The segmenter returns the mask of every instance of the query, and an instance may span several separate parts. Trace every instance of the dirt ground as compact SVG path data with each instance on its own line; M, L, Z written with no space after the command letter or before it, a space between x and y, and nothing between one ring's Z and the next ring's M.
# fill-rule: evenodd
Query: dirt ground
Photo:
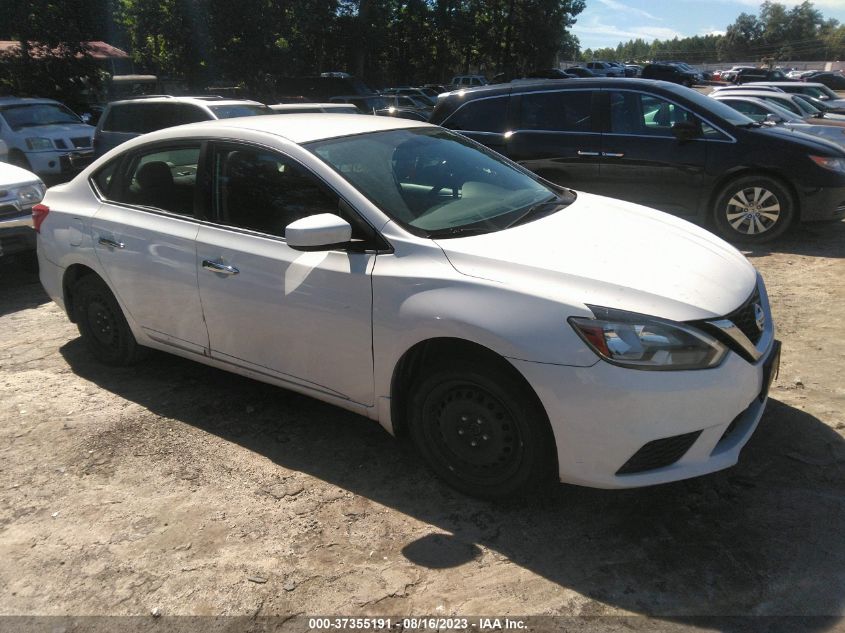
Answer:
M526 502L498 505L468 499L438 483L412 453L403 449L375 423L295 394L158 352L135 368L114 370L92 361L64 313L47 299L35 275L5 264L0 273L0 615L147 615L294 615L649 615L652 623L693 624L695 615L845 616L845 223L807 226L774 247L746 253L765 276L783 348L782 366L765 416L736 467L711 476L637 491L602 491L561 485ZM840 629L841 620L811 620L816 630Z

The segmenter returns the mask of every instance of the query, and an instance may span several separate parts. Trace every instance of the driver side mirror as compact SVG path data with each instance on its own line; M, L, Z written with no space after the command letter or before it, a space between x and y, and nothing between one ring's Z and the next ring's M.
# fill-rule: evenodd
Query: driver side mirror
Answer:
M80 118L81 118L82 122L86 124L91 124L91 122L93 118L91 113L83 113Z
M762 123L773 126L779 123L783 123L783 119L779 116L773 113L768 113Z
M700 136L700 128L696 122L688 121L680 121L672 125L671 131L678 141L688 141Z
M320 251L331 250L348 244L352 236L352 229L350 223L337 215L327 213L323 213L302 218L291 223L285 229L285 238L288 246L297 250L308 251Z

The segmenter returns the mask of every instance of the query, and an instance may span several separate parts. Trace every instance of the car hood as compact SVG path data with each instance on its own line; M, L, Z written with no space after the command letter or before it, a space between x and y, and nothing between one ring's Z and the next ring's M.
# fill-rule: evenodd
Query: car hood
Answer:
M0 188L8 188L16 185L37 183L41 182L40 178L35 174L29 171L7 163L0 162Z
M40 137L54 139L65 139L72 136L77 137L86 136L92 138L95 130L94 126L80 123L78 124L60 124L44 125L22 128L16 133L30 137Z
M509 229L482 235L436 240L455 269L462 274L516 286L522 290L551 298L574 307L590 304L627 310L682 321L716 317L730 313L749 297L756 285L756 271L744 256L729 244L703 229L673 216L631 203L579 192L577 201L552 215Z

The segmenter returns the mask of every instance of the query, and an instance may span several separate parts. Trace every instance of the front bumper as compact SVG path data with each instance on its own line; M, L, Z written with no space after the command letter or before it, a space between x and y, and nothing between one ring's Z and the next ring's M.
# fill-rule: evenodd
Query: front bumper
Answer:
M14 254L34 250L36 246L36 235L32 227L32 217L30 208L21 209L15 200L0 201L0 256Z
M544 364L518 360L510 360L534 388L550 419L556 442L560 481L599 488L626 488L660 484L711 473L734 465L742 448L753 433L764 411L774 357L779 351L779 344L775 341L759 361L751 364L732 351L719 367L705 370L669 372L624 369L601 361L589 368ZM649 443L685 435L690 440L674 463L625 475L618 472Z
M82 149L71 151L61 151L27 152L26 157L29 162L33 172L39 175L57 175L74 174L79 172L90 164L95 158L93 149Z
M845 217L845 187L822 187L808 190L799 190L800 206L801 212L800 219L807 222L837 220Z

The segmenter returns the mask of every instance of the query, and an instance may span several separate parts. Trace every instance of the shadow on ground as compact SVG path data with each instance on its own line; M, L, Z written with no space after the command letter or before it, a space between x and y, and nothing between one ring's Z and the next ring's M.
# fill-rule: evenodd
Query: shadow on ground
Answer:
M834 615L842 612L845 595L845 502L845 444L839 434L812 415L774 400L736 468L703 478L646 489L623 491L605 491L560 485L521 502L499 505L468 499L438 483L409 451L404 450L375 423L305 397L164 354L154 354L141 366L118 371L95 364L77 338L60 349L75 373L160 415L184 422L260 454L286 468L303 472L436 526L443 533L399 545L405 557L427 568L454 567L474 559L482 546L498 551L513 562L562 586L611 606L678 622L690 616L767 614L776 615ZM814 620L816 630L829 630L834 621Z
M798 255L839 258L845 258L845 222L841 221L800 224L794 225L787 234L773 243L752 247L746 247L742 245L736 245L746 256L752 259L775 253L789 253Z
M37 264L32 256L6 256L0 257L0 316L30 308L34 308L50 301L49 297L43 289L40 283L37 270Z

